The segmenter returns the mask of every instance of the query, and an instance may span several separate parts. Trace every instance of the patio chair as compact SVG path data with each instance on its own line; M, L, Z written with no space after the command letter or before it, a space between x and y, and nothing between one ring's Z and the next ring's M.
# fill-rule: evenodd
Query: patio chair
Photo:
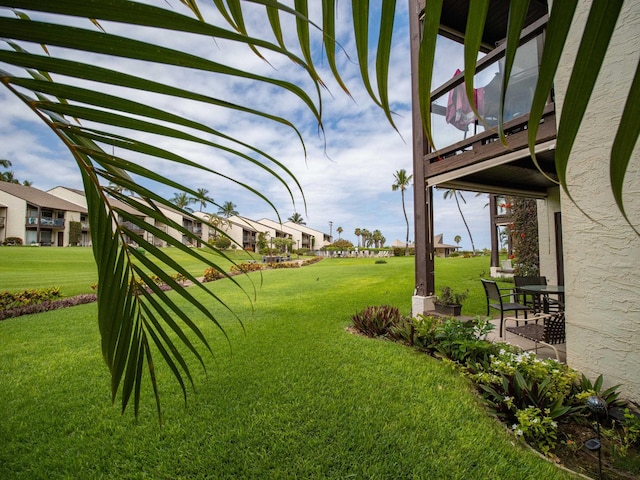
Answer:
M518 319L513 317L505 317L505 325L504 332L501 332L506 343L506 332L509 332L534 342L534 349L537 356L538 352L538 343L553 349L557 360L560 361L559 353L555 345L566 343L565 328L565 320L564 311L550 314L538 314L529 319L537 322L528 324L512 326L507 327L506 322L510 321L514 321L518 322Z
M524 318L527 319L527 313L534 310L531 306L509 301L513 295L510 288L507 293L502 293L501 290L506 291L507 289L500 289L495 281L483 279L481 279L485 292L487 303L487 313L488 317L492 308L500 311L500 336L503 336L504 312L509 311L515 312L516 319L518 316L518 312L524 312Z

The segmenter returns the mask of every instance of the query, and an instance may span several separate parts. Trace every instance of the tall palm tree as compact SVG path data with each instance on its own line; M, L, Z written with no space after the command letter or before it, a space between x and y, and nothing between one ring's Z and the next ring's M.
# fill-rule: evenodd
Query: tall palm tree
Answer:
M207 189L203 188L199 188L195 191L197 191L197 196L195 200L200 203L200 210L198 211L203 211L207 204L207 202L213 202L213 199L209 199L207 196L209 192Z
M189 205L193 204L196 200L188 195L187 193L183 192L176 192L171 200L172 203L177 207L185 210L190 211Z
M373 241L371 232L367 229L362 229L361 232L362 240L362 244L363 248L366 248L370 247Z
M476 251L471 232L468 225L461 208L460 204L459 199L463 201L466 205L466 201L463 196L461 192L455 189L446 189L443 196L445 198L443 199L454 198L461 217L469 235L472 247L473 255L475 255Z
M287 220L291 222L300 225L306 225L306 223L303 218L298 212L294 212Z
M339 239L341 239L341 233L344 231L342 227L340 226L335 230L337 231L339 235Z
M362 231L360 228L356 228L354 232L355 235L357 239L358 245L358 249L361 245L360 240L361 233Z
M185 380L192 378L186 362L168 331L191 330L209 350L208 342L196 324L162 291L152 298L136 284L156 285L143 265L149 260L124 242L132 233L127 226L133 223L212 267L218 267L210 255L202 255L134 215L110 205L106 192L159 223L172 223L156 205L172 206L171 201L145 187L145 181L168 188L182 187L173 180L146 167L139 159L146 155L175 166L174 171L192 168L203 174L221 175L270 204L269 199L254 186L178 152L166 150L163 145L179 141L213 152L223 151L250 168L268 173L278 180L292 200L300 185L284 164L259 148L230 137L199 117L185 117L183 109L167 110L166 97L190 99L207 109L224 108L232 115L240 112L290 129L302 140L301 131L291 121L269 112L197 92L197 88L145 77L146 65L162 66L164 73L188 69L200 85L203 76L222 75L268 85L300 100L321 125L320 105L322 81L313 63L310 29L322 24L321 42L331 74L346 92L336 57L336 9L323 9L323 18L313 24L306 20L306 1L291 6L271 1L262 18L273 30L268 39L254 38L246 33L243 9L254 7L253 2L233 2L233 9L224 2L209 2L207 7L217 9L223 26L206 22L196 0L179 2L181 10L158 2L158 6L120 0L45 2L38 0L22 0L15 17L0 16L0 31L8 47L0 50L0 67L3 71L2 85L18 98L61 139L77 163L87 199L93 248L98 274L98 319L104 360L110 370L113 400L120 391L124 410L132 398L137 416L143 368L147 364L156 402L160 402L151 351L159 352L184 390ZM393 124L388 92L389 55L396 12L392 1L384 2L380 12L377 42L370 42L369 2L353 2L353 33L361 78L370 96ZM288 59L308 77L308 92L286 78L268 77L215 62L177 49L180 44L192 47L199 37L204 46L217 38ZM554 1L528 131L534 139L558 64L566 34L572 26L576 1ZM635 74L610 158L613 192L621 212L624 175L640 131L637 127L640 71ZM587 105L612 33L594 22L583 31L585 42L597 37L593 48L575 59L589 78L578 76L568 84L580 105ZM182 266L171 265L171 274L162 253L149 245L147 255L156 257L152 273L170 285L203 316L220 326L208 307L170 277L176 269L217 301L217 297ZM429 93L434 65L438 21L426 22L422 33L420 110L430 139ZM557 140L570 147L556 157L561 182L565 190L568 155L585 110L563 110ZM298 42L289 49L269 39L284 37L278 15L295 18ZM472 93L475 62L481 44L470 39L466 47L465 85ZM590 7L596 18L615 24L621 2L597 2ZM146 30L158 33L154 38L176 37L186 32L191 40L166 47L139 40ZM481 30L490 2L478 2L478 13L470 17L468 30ZM507 38L507 54L514 49L522 27L516 21ZM439 18L439 1L427 2L427 18ZM375 57L377 93L369 80L369 59ZM103 185L110 181L134 193L130 198ZM196 347L185 341L182 345L204 363ZM196 242L198 237L184 228L182 234ZM511 70L512 56L506 55L505 68ZM198 192L184 187L183 192L195 198ZM39 45L61 47L38 52ZM169 141L157 143L152 136L162 136ZM514 11L522 2L511 2ZM139 244L147 247L142 235ZM99 57L102 64L92 64Z
M461 236L460 235L456 235L454 238L455 243L456 243L458 246L461 240Z
M394 182L392 185L392 191L396 191L400 190L401 194L402 202L402 206L406 224L405 256L408 256L409 252L409 223L406 211L405 202L405 191L409 186L412 179L413 175L407 175L406 169L402 169L394 172Z
M223 205L219 207L218 214L228 219L232 216L237 215L239 214L237 210L236 211L237 206L230 201L226 201Z

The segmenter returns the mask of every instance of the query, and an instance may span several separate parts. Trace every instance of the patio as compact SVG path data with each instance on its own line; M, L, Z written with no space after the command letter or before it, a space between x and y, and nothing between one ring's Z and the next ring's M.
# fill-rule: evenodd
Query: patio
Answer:
M500 318L493 318L492 322L495 328L488 334L487 339L493 342L510 343L508 344L516 345L524 350L529 350L535 353L535 342L514 334L506 332L506 342L505 338L501 338L499 334L500 322ZM537 356L541 358L555 358L555 353L552 348L544 345L538 344ZM560 359L564 364L566 361L566 344L557 344L555 346L559 353Z

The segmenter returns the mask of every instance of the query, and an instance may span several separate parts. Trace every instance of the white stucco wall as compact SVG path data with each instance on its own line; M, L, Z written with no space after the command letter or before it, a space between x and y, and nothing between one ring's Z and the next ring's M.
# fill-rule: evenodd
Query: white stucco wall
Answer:
M540 275L545 276L548 284L558 284L556 261L555 213L561 211L560 192L560 188L553 188L548 191L548 195L546 199L537 201L538 223L539 250L540 270Z
M5 216L5 224L0 241L4 241L7 237L18 237L25 241L26 202L19 198L2 191L0 191L0 203L7 206L3 210L3 216Z
M612 143L625 100L640 56L640 2L626 1L607 56L578 137L572 150L567 177L571 194L576 202L592 219L587 218L562 192L562 207L567 313L567 360L570 366L593 378L600 374L604 375L606 385L621 384L620 390L628 398L640 401L640 237L627 225L616 207L610 190L608 166ZM579 2L575 23L581 27L572 31L555 83L557 108L561 111L570 71L561 67L572 63L591 1ZM632 223L640 229L640 147L636 145L628 170L625 189L625 205Z

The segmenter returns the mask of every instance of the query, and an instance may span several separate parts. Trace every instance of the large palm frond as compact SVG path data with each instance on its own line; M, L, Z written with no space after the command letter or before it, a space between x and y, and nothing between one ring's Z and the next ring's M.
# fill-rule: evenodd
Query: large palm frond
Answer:
M0 51L2 84L23 101L67 146L80 169L88 207L94 255L98 268L98 312L103 356L111 373L113 401L120 391L123 412L132 398L138 416L143 370L148 369L160 415L160 401L152 355L159 354L169 366L186 395L186 382L192 379L183 351L190 352L205 366L194 338L210 351L210 345L196 322L183 313L177 302L155 284L154 275L197 308L203 317L220 326L205 304L171 276L169 269L180 273L217 302L225 302L148 239L152 236L221 271L212 258L184 245L199 239L190 229L171 219L166 212L176 210L185 218L200 220L155 192L158 186L169 187L196 199L200 192L160 173L156 162L173 165L172 170L189 168L224 179L250 191L275 209L275 205L256 187L217 168L215 162L199 162L172 145L185 144L220 154L277 178L295 205L294 187L301 195L300 185L286 165L263 150L230 135L200 117L170 110L168 98L186 99L199 105L201 109L221 109L289 129L305 149L301 133L289 119L203 92L193 84L163 81L152 73L172 69L184 78L225 77L270 85L303 105L321 127L321 81L312 62L310 38L306 2L298 0L293 8L268 0L248 2L214 1L214 6L228 24L226 28L207 21L195 1L181 1L188 9L181 13L162 1L157 6L121 0L1 0L0 6L5 8L0 24L4 44ZM230 42L247 47L262 58L264 52L289 60L307 74L306 88L274 75L259 75L215 60L212 52L219 42ZM248 36L243 19L243 7L264 8L278 43ZM331 69L345 91L335 60L335 2L327 0L324 4L323 43ZM385 28L380 45L378 82L383 86L376 100L390 115L385 81L392 30ZM297 27L300 56L284 46L280 15L294 16ZM368 32L368 8L361 7L355 31ZM365 60L369 45L358 43L359 57ZM183 238L173 238L162 225L177 230ZM171 139L171 147L165 147L162 139ZM395 2L385 1L387 11Z

